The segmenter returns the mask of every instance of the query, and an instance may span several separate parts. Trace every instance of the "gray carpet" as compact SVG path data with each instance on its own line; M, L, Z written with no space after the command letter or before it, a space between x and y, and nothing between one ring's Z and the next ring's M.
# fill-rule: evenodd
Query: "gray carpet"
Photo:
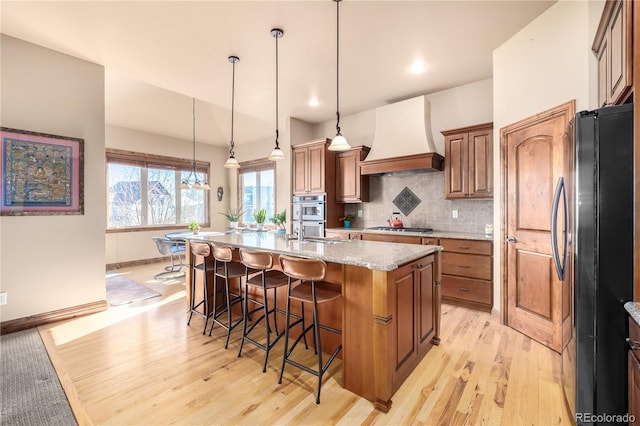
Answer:
M39 334L36 328L0 336L0 423L4 426L60 425L64 426L78 425Z

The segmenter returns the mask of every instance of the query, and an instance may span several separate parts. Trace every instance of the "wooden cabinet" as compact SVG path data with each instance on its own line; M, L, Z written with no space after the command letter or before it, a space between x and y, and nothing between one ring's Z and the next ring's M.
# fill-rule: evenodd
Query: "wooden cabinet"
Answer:
M361 175L360 163L365 159L369 152L370 148L365 146L356 146L347 151L336 154L336 201L346 203L365 202L369 202L369 175Z
M640 352L640 328L633 318L629 318L629 341L630 349L628 353L628 408L630 417L635 419L628 424L640 424Z
M293 195L320 194L327 193L327 199L330 200L329 195L335 197L334 187L335 175L335 153L328 150L330 139L320 139L297 145L292 147L293 153Z
M633 84L632 68L633 62L632 30L633 26L632 15L633 0L610 0L606 3L592 47L598 62L598 102L600 106L615 105L624 103L631 93Z
M363 233L361 240L378 241L397 243L416 244L421 244L421 237L417 236L403 235L391 234L387 233L383 234L367 233Z
M445 198L450 199L470 198L477 199L489 199L493 197L493 123L486 123L480 125L445 131L441 132L445 138Z
M436 302L435 283L434 278L436 274L434 260L435 256L431 255L402 266L397 270L391 296L394 302L392 315L394 327L395 341L392 357L394 368L392 379L394 389L405 380L434 342L430 341L435 335L436 316L437 312L433 307Z
M442 238L439 243L444 249L442 256L442 291L443 301L448 303L491 312L493 300L493 275L492 271L493 261L492 255L493 246L491 241L448 239Z

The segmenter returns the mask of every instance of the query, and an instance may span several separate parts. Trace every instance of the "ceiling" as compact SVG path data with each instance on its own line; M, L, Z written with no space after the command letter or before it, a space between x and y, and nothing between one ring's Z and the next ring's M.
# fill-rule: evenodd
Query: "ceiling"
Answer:
M239 144L273 137L275 125L275 40L269 33L274 26L283 29L284 37L278 40L279 62L279 128L284 129L288 116L312 123L334 120L336 108L336 3L330 0L278 1L9 1L1 0L1 27L2 33L105 66L106 123L192 141L191 98L196 97L196 138L198 142L225 145L230 139L232 65L228 60L229 55L239 55L235 76L234 141ZM434 92L492 77L492 52L556 1L379 1L345 0L340 3L340 113L344 116L415 96ZM410 67L416 60L425 63L428 69L420 74L411 74ZM315 96L320 104L314 108L307 104Z

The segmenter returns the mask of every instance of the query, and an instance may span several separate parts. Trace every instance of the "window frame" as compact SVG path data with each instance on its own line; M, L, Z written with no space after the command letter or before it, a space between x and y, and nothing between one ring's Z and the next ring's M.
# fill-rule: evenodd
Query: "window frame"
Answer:
M274 178L273 186L274 196L274 213L278 212L277 201L277 196L276 161L265 158L254 160L239 163L240 165L237 176L237 206L241 206L243 202L242 182L243 180L241 175L247 173L257 173L269 170L273 170ZM248 223L254 223L253 221Z
M167 225L169 224L135 226L123 228L115 228L109 227L109 192L108 169L109 164L120 164L141 167L141 190L147 187L146 182L146 178L148 175L148 168L174 170L177 172L187 171L188 172L192 170L192 161L193 160L124 150L111 148L107 148L105 158L105 208L107 213L105 228L107 233L130 232L137 232L154 230L169 230L184 229L186 224ZM196 171L202 176L206 176L207 182L210 182L210 162L196 160ZM209 191L204 190L205 223L200 224L203 227L210 227L210 206ZM180 197L176 195L176 205L178 209ZM143 211L146 212L146 203L143 203Z

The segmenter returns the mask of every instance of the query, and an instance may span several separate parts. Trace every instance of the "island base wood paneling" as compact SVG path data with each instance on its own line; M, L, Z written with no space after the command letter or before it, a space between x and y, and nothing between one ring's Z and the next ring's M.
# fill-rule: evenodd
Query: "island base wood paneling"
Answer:
M437 251L401 266L396 270L385 272L358 266L328 263L326 281L342 285L342 299L338 303L324 304L320 306L319 316L321 323L342 330L342 337L322 330L323 352L330 353L342 342L343 348L341 354L343 387L352 392L373 402L377 409L386 412L391 408L393 395L416 367L432 346L440 343L441 281L441 253ZM279 291L277 297L277 307L284 310L286 305L286 291ZM202 297L202 280L196 279L196 300ZM284 315L278 315L278 325L280 330L284 329ZM293 303L291 313L300 314L299 304ZM305 306L306 319L312 318L311 306ZM300 330L299 326L291 329L291 335L296 337ZM309 346L313 346L313 339L309 336L308 340ZM274 264L278 264L276 253ZM239 309L233 313L240 315ZM191 283L189 274L186 278ZM237 286L237 281L231 284Z

